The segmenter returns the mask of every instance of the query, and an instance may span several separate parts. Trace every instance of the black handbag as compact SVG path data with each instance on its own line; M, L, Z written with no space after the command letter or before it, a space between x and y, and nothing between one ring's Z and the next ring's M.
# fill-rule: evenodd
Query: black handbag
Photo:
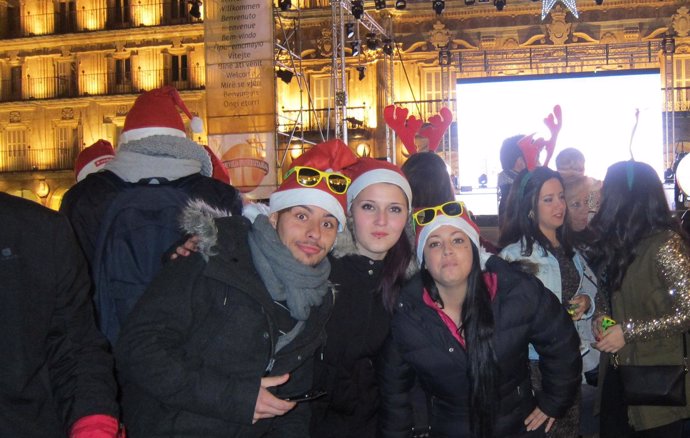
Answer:
M625 400L628 405L676 406L686 406L685 376L688 372L687 361L687 354L686 337L683 333L683 351L684 355L683 364L677 365L627 366L622 365L618 366L622 383Z

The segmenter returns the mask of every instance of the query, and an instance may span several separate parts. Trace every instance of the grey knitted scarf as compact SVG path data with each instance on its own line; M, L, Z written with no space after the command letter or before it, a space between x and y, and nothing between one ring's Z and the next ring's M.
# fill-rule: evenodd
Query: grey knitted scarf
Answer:
M294 258L289 250L280 240L276 231L269 222L268 217L260 214L255 220L249 235L249 243L254 264L262 279L264 284L275 301L285 301L292 317L299 321L304 321L308 319L312 307L320 305L329 289L330 262L325 258L315 266L310 266L303 264Z

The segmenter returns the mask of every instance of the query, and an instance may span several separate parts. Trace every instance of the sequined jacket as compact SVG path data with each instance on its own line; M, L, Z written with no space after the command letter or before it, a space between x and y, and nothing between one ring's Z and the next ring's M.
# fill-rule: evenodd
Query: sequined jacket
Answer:
M623 325L626 344L618 353L619 362L624 365L682 364L682 332L690 330L690 251L680 236L670 231L663 231L643 239L635 250L637 256L628 268L619 291L615 291L611 297L613 318ZM631 424L638 430L653 428L690 416L690 407L630 406L628 411ZM686 376L686 393L690 395L690 376Z

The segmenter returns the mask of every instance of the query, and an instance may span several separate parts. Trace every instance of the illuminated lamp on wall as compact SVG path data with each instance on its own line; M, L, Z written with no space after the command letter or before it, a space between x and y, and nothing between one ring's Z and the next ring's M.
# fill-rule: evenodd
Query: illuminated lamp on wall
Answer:
M360 157L369 157L370 155L370 146L366 143L361 143L357 144L355 151L357 156Z
M36 195L43 199L47 197L49 195L50 191L50 187L48 183L46 182L45 178L42 178L38 180L36 187L36 192L35 190Z

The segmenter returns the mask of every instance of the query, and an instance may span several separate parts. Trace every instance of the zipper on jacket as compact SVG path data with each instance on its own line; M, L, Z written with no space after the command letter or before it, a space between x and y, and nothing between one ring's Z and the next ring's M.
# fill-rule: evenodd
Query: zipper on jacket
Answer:
M269 374L272 370L275 363L275 358L273 357L271 357L265 371L265 374Z

